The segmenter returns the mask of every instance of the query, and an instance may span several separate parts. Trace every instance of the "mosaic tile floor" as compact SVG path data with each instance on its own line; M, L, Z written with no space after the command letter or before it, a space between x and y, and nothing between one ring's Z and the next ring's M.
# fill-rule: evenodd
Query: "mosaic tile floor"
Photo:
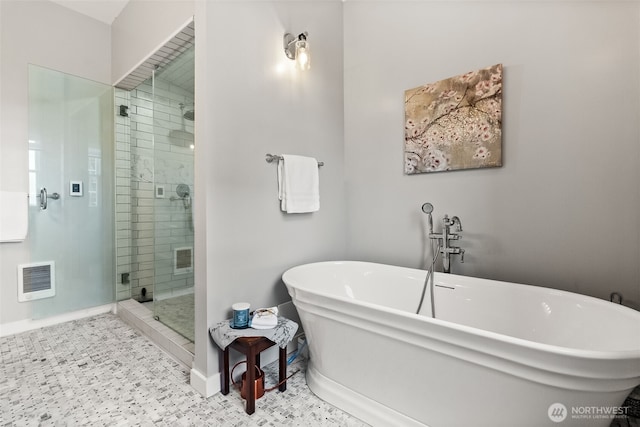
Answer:
M273 391L256 401L256 411L251 417L245 413L243 403L236 389L225 397L219 393L207 399L203 398L188 385L189 371L144 337L113 314L106 314L7 337L0 338L0 426L7 426L208 426L338 426L359 427L365 424L317 398L306 386L303 360L297 359L288 370L302 369L290 379L286 393ZM267 387L277 382L277 362L265 368Z
M289 371L302 370L290 379L286 393L273 391L256 401L256 412L251 416L246 414L238 390L233 390L227 397L220 394L204 399L188 385L189 372L183 365L173 359L145 337L112 314L106 314L7 337L0 338L0 426L231 426L334 426L359 427L365 424L317 398L306 386L304 374L306 365L304 360L299 358L289 367ZM267 388L277 382L277 362L265 368ZM640 427L640 421L637 417L613 421L612 427Z

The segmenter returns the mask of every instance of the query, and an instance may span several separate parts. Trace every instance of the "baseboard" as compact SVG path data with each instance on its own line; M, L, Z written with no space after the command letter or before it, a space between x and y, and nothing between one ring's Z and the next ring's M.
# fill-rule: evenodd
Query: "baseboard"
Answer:
M192 368L190 372L190 385L199 393L204 397L207 398L221 391L220 384L220 372L208 378L203 375L198 371L196 369Z
M6 323L0 325L0 337L3 337L41 328L67 322L93 316L115 311L115 303L107 304L76 311L41 319L27 319L19 321Z

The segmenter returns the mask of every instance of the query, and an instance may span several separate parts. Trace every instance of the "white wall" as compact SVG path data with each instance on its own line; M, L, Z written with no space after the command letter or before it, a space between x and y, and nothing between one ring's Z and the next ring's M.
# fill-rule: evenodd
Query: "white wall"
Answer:
M199 145L207 144L207 162L213 176L208 186L216 204L215 211L209 212L208 221L215 234L208 265L216 267L214 275L220 289L217 304L220 310L230 311L231 303L244 299L255 304L274 304L289 298L279 278L283 270L300 262L339 257L343 254L345 239L342 167L342 103L341 6L340 2L218 2L209 7L207 41L210 69L207 77L210 81L210 91L198 94L211 108L202 119L212 124L213 134ZM320 170L321 190L321 207L318 213L290 215L280 212L277 196L276 164L266 164L265 153L287 153L313 156L326 163ZM312 70L304 73L281 70L293 63L284 56L281 39L286 31L300 32L307 30L313 51ZM220 42L235 31L240 31L245 43L237 44Z
M199 239L206 239L205 265L196 261L196 312L207 312L208 326L229 317L231 303L248 300L254 308L274 305L290 299L280 278L287 268L304 262L341 258L345 255L346 237L343 174L342 2L309 2L229 1L208 3L205 8L206 32L201 36L200 14L196 13L196 50L196 80L196 202L206 206L196 206L196 227L200 227L199 213L206 215L206 225L196 233L196 254L199 258ZM326 163L320 170L320 211L315 213L287 215L280 211L277 196L276 164L265 163L265 153L309 155ZM282 37L288 31L297 33L308 30L312 51L312 69L304 73L292 73L282 47ZM217 371L217 351L208 338L202 319L196 319L196 369L210 374ZM206 269L207 295L203 295L200 285L202 269Z
M1 0L0 6L0 189L28 192L28 64L34 64L104 83L110 84L110 27L105 24L47 1L21 1ZM29 242L0 244L0 325L30 318L31 308L30 303L17 303L17 264L29 261Z
M564 289L608 299L610 292L619 290L630 304L640 305L640 193L639 70L639 4L635 2L395 2L360 1L344 3L345 60L345 157L348 204L348 254L353 258L417 267L423 266L425 217L419 209L424 202L433 202L438 225L444 213L460 216L464 227L463 239L458 242L466 251L466 264L453 261L453 272ZM503 168L403 176L404 90L498 63L504 64L503 143Z

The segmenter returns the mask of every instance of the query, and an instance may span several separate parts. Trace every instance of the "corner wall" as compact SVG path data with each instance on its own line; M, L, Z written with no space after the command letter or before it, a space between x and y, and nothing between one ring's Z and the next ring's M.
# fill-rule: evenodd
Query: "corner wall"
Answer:
M444 213L460 216L464 228L463 239L455 243L466 249L464 265L454 256L452 272L556 288L608 299L611 292L620 291L628 303L640 308L640 192L639 68L639 6L638 2L571 1L432 2L352 1L344 3L345 77L345 155L348 210L348 255L352 258L416 267L424 266L426 217L419 209L424 202L433 202L438 230ZM403 176L404 90L498 63L504 64L503 133L503 168Z

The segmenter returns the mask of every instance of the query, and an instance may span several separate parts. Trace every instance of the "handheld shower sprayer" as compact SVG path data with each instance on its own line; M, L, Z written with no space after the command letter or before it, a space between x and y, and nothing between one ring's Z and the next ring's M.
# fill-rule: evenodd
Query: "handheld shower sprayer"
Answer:
M434 275L435 263L440 252L437 242L432 236L433 234L433 222L432 213L435 207L430 203L428 202L423 204L421 208L423 212L427 214L428 218L428 238L431 242L431 248L432 258L430 264L427 264L427 270L421 295L416 314L419 314L422 308L427 288L430 288L431 317L435 319L435 312L434 279Z
M428 219L429 233L433 233L433 224L432 213L434 209L433 205L432 204L427 202L422 205L422 211L428 215Z

